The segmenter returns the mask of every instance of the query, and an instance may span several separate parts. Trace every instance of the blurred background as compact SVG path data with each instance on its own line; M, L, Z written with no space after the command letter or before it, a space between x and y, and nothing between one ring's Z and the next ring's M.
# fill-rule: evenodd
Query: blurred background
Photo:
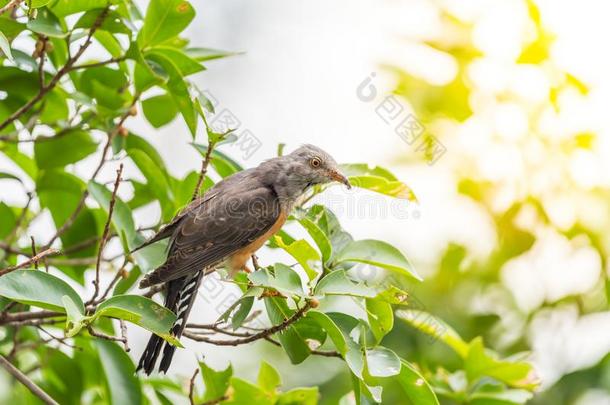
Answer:
M323 147L341 163L364 162L389 168L413 189L420 202L406 207L381 196L335 188L321 198L355 237L384 239L402 249L426 280L410 292L419 305L446 321L467 340L482 334L486 345L506 355L530 350L542 387L532 404L610 404L610 287L607 269L610 221L610 54L605 51L610 33L610 3L600 0L383 0L285 1L209 0L193 3L198 13L187 34L196 44L244 53L211 63L194 79L216 105L217 115L229 113L251 142L224 146L222 150L249 168L276 154L279 142L289 151L306 142ZM224 367L230 360L239 376L253 378L262 357L280 369L286 385L319 385L326 403L331 403L349 390L350 380L339 360L315 358L295 367L265 342L250 347L224 348L189 341L179 353L172 373L188 377L202 355L211 366ZM173 175L180 177L199 167L201 156L190 146L191 137L180 118L158 131L139 118L127 124L158 147ZM449 350L401 324L387 338L404 358L450 369L457 360ZM213 277L204 283L191 321L212 321L239 293ZM161 213L158 206L147 206L136 210L137 226L156 224ZM90 173L98 159L94 154L73 170L83 175ZM132 328L132 347L143 347L148 335ZM267 249L258 254L263 265L274 261L281 253ZM51 219L42 217L35 224L41 235L47 234ZM139 177L136 167L126 167L127 176ZM1 190L2 199L18 198L8 190ZM113 168L109 166L102 179L113 180Z

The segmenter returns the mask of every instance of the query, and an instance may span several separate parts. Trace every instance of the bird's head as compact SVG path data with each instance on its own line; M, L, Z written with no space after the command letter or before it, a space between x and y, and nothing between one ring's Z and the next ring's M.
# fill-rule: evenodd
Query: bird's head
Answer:
M307 144L300 147L285 157L292 161L292 175L303 181L305 188L313 185L329 183L335 181L345 184L350 189L351 185L347 177L342 174L338 167L338 165L334 158L320 148L309 144Z

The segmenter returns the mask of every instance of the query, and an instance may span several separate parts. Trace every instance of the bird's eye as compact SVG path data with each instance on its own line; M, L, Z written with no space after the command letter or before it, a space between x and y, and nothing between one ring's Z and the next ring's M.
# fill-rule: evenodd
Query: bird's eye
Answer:
M312 157L314 158L310 159L310 163L311 167L316 168L320 167L321 163L322 163L320 158L318 157Z

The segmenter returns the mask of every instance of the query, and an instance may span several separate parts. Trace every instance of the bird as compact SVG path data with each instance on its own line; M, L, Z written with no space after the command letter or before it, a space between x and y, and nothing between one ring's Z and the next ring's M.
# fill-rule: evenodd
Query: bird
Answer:
M140 246L136 250L169 237L167 258L162 265L146 275L139 284L140 289L160 285L165 289L165 307L176 314L176 319L170 333L180 339L203 277L224 266L232 276L240 270L249 271L247 261L269 239L279 231L300 199L313 186L337 181L351 188L348 178L342 174L336 161L332 156L317 146L305 144L289 154L268 159L256 167L241 171L223 179L189 204L155 235ZM165 340L153 333L141 357L136 371L143 370L148 376L153 372ZM167 373L176 349L172 344L166 341L159 367L160 372Z

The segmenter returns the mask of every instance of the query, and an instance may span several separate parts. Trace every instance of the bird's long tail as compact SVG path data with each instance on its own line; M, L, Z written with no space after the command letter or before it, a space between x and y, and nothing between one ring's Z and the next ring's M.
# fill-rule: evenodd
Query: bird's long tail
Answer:
M196 298L196 294L204 274L204 272L197 272L195 274L183 277L169 282L165 302L165 306L173 312L177 314L177 318L172 328L171 332L176 338L180 338L186 325L186 322ZM150 375L153 371L163 343L163 339L157 335L153 334L150 339L145 350L140 359L137 370L143 369L146 374ZM163 350L163 354L160 365L159 371L167 372L172 360L176 347L166 342Z

